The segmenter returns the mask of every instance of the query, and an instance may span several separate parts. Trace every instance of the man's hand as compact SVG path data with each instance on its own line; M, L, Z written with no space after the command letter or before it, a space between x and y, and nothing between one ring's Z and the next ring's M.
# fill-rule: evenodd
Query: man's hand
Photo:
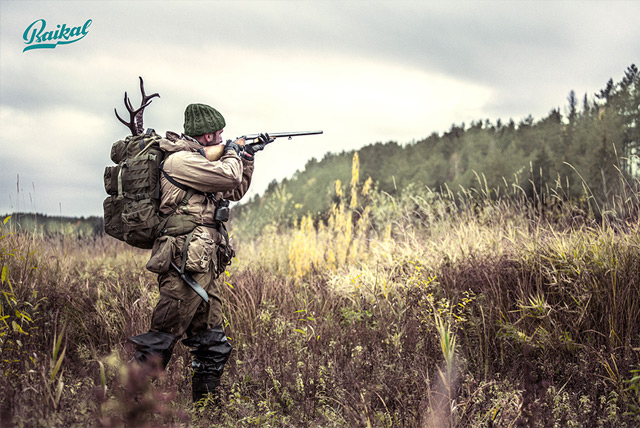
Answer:
M244 139L240 138L235 141L227 140L227 141L224 147L224 153L225 153L230 150L232 150L236 152L239 156L242 152L242 146L244 146ZM238 142L238 141L242 143L242 145L236 143Z
M270 138L268 133L263 133L259 135L258 139L261 146L260 150L264 149L265 146L275 140L275 138Z
M260 134L258 138L258 142L256 143L247 144L244 146L244 150L242 154L242 157L247 160L253 160L256 152L263 150L266 145L275 139L270 138L268 134Z

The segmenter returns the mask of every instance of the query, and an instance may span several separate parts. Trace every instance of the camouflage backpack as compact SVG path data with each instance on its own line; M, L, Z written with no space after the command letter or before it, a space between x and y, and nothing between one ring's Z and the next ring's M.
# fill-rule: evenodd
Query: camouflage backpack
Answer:
M130 115L130 122L124 121L115 110L116 118L130 129L131 135L114 143L111 149L111 158L117 165L105 167L104 176L104 187L109 196L103 202L104 218L104 228L106 233L135 247L146 249L152 248L155 240L159 235L166 232L165 227L175 211L165 215L160 213L160 182L161 166L166 154L160 147L161 138L152 128L143 133L143 111L158 94L146 95L142 78L140 77L140 88L142 95L141 106L135 111L125 91L124 104ZM193 222L183 216L174 216L173 233L185 233L194 228ZM196 192L175 182L174 184L187 192L183 204Z
M104 228L106 233L135 247L147 249L152 248L154 241L158 234L159 225L167 218L159 213L160 197L160 168L164 157L164 153L159 146L160 137L150 128L145 134L129 136L114 143L111 150L111 158L117 165L106 167L104 173L104 182L105 190L109 195L103 203L104 215Z

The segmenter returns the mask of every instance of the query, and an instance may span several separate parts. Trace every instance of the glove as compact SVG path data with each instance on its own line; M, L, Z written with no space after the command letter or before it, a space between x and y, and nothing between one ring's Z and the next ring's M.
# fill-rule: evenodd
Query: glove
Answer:
M261 150L268 144L274 141L275 139L276 138L271 138L268 133L262 133L264 134L260 134L258 138L259 142L260 145L261 143L261 148L258 150Z
M230 140L227 140L225 145L224 152L225 153L230 150L234 150L236 153L237 154L241 154L242 150L241 146Z
M274 141L274 139L270 138L268 134L260 134L258 138L258 143L247 144L244 146L244 150L241 156L247 160L253 160L255 153L264 149L267 144Z

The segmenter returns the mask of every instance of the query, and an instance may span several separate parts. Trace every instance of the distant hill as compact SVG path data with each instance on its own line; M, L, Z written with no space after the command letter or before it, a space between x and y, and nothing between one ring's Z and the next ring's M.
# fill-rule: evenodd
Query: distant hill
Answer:
M358 150L360 182L370 177L376 190L394 195L411 185L456 192L460 189L480 189L494 197L516 191L531 195L538 194L544 189L558 192L564 198L588 197L602 203L615 195L624 183L635 177L639 166L637 154L640 150L640 73L635 65L631 65L617 84L611 78L602 90L591 97L586 94L579 100L574 91L569 91L567 107L562 111L558 108L551 109L548 116L536 121L531 115L519 121L479 119L468 124L454 125L441 135L434 133L425 139L403 146L393 141L370 144ZM352 160L355 150L336 154L326 154L322 160L312 159L290 179L271 183L264 194L235 206L233 218L252 233L258 233L267 224L289 223L309 213L321 220L336 197L336 181L347 189L352 175Z

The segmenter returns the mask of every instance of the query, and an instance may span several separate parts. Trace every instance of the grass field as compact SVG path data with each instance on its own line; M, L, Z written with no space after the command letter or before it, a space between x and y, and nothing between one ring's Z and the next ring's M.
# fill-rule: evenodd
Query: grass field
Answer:
M221 404L193 409L190 400L190 357L187 349L178 344L166 373L144 373L126 362L133 356L125 338L146 331L157 294L156 276L144 270L149 254L104 236L80 239L67 236L46 237L12 231L5 225L0 234L2 286L0 336L0 426L209 427L630 427L640 425L640 240L636 193L630 190L594 215L589 199L579 204L538 197L533 204L517 193L497 200L487 190L437 194L416 188L395 197L376 193L355 178L324 223L303 217L292 228L272 223L258 238L243 238L241 225L231 226L239 257L220 281L225 303L226 329L235 349L225 371Z

